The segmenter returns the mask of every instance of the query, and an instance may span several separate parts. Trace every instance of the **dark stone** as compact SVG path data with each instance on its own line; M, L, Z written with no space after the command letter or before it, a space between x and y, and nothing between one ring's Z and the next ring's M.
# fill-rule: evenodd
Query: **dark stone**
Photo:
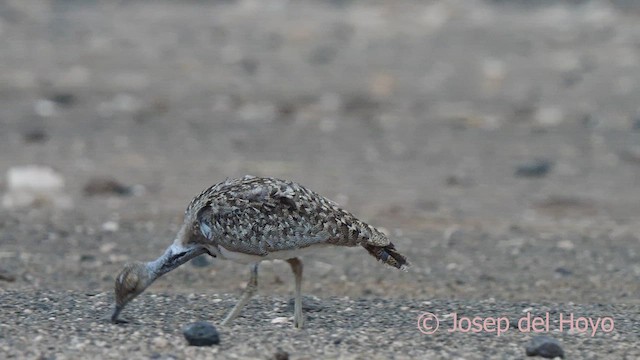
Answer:
M105 177L97 177L89 180L86 184L84 188L84 192L86 196L103 195L108 195L113 194L123 196L127 196L132 194L131 188L122 184L116 180L111 178Z
M555 272L559 274L560 275L565 276L569 276L573 274L573 272L569 269L563 267L559 267L555 269Z
M275 360L288 360L289 358L289 353L281 349L278 349L274 355L273 358Z
M63 106L67 107L71 106L75 103L76 99L74 95L70 93L57 93L53 95L48 99L50 100L61 106Z
M96 258L94 255L88 254L82 254L80 257L80 262L91 262L96 260Z
M545 336L535 336L531 341L526 348L526 356L540 356L544 358L553 358L557 357L564 358L564 351L560 343L556 340L552 338Z
M49 137L45 130L41 129L33 129L27 131L23 134L23 138L26 143L41 143L47 141Z
M3 269L0 269L0 281L13 282L16 280L16 276Z
M529 163L522 164L516 167L515 176L520 177L542 177L548 174L551 169L553 165L552 161L545 159L536 159Z
M205 346L218 345L220 342L220 337L218 332L216 328L211 324L207 322L202 321L189 324L183 329L183 334L185 338L191 346Z
M250 75L254 75L258 69L259 65L259 62L255 59L247 58L243 58L240 62L240 64L243 69L246 73Z

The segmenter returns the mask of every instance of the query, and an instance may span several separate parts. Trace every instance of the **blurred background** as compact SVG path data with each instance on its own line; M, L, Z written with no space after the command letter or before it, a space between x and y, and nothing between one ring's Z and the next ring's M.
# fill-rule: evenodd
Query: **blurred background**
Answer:
M633 1L472 1L451 0L405 1L314 0L140 1L0 0L0 165L2 196L0 215L0 286L111 291L115 274L127 260L153 260L171 243L189 200L203 189L226 178L248 174L292 179L334 200L363 219L386 230L401 251L409 253L415 267L408 275L387 270L359 249L334 251L312 256L307 263L306 293L325 295L538 299L637 302L640 271L638 248L640 197L640 5ZM238 264L202 259L177 270L170 280L159 281L152 291L236 291L244 285L248 270ZM266 263L262 291L280 293L292 290L287 265Z

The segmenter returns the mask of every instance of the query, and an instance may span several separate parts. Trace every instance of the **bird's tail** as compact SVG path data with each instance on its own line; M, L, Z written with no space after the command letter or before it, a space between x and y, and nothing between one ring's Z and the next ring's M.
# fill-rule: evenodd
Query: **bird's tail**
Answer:
M395 248L392 242L385 246L378 246L367 244L363 244L363 246L372 256L386 264L404 271L406 271L410 264L405 256L401 255Z

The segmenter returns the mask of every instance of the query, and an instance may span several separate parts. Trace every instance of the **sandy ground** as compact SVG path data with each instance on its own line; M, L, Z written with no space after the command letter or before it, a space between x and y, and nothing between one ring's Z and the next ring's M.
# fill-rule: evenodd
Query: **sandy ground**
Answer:
M4 206L0 212L0 358L271 358L280 348L293 358L523 358L532 334L513 329L502 336L484 332L424 335L416 327L419 314L520 317L528 313L614 319L616 330L593 335L551 328L543 333L560 341L568 358L637 358L640 339L640 253L639 249L640 173L640 7L629 1L544 1L535 6L525 1L246 1L122 2L25 0L0 2L0 171L31 164L53 167L65 180L64 194L73 202L69 208L56 207L55 196L46 194L33 206ZM222 344L209 348L187 347L180 330L191 321L204 320L218 324L245 284L249 269L223 260L187 264L158 281L126 311L134 323L119 327L108 323L114 277L126 261L155 259L171 243L186 205L200 190L223 179L248 174L293 179L333 199L366 221L383 228L414 264L408 274L385 268L360 249L331 249L306 257L304 292L313 298L306 329L298 332L272 319L289 316L293 281L287 264L277 262L261 265L259 296L231 328L220 327ZM97 179L113 178L131 192L99 194L85 187ZM0 183L3 193L11 193L7 178Z

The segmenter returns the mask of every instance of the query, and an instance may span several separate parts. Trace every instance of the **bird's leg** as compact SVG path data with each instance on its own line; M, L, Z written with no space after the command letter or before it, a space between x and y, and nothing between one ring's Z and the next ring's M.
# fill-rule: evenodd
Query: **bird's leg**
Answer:
M248 302L257 290L258 284L257 285L258 269L258 262L252 265L250 278L248 283L243 292L239 301L225 318L221 324L221 325L226 326L234 319L238 316L242 309Z
M291 267L295 277L295 287L294 310L294 327L299 329L303 328L304 320L302 308L302 293L301 295L302 277L303 265L300 259L296 258L292 258L287 260Z

